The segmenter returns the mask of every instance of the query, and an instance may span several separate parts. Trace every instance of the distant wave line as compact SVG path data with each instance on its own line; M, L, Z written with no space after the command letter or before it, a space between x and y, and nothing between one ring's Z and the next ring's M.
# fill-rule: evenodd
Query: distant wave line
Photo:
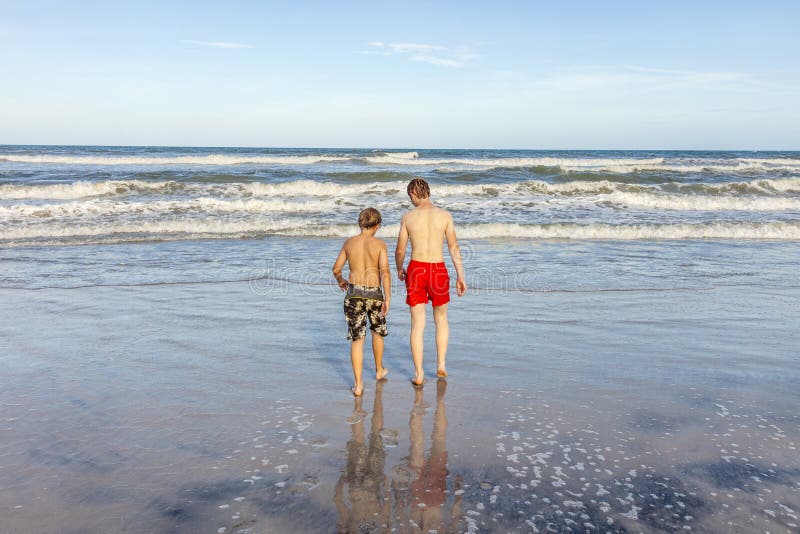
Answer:
M420 157L417 152L386 152L369 155L352 154L263 155L221 154L158 156L115 156L38 154L0 154L0 162L55 165L108 166L211 166L258 165L295 166L344 163L358 163L380 165L444 168L448 166L488 168L559 168L568 172L577 172L591 170L615 173L628 173L640 171L663 171L681 173L716 172L739 172L773 170L800 171L800 159L780 157L776 158L680 158L669 159L662 157L640 158L615 158L599 157L565 158L548 156L538 157L475 158L463 157Z

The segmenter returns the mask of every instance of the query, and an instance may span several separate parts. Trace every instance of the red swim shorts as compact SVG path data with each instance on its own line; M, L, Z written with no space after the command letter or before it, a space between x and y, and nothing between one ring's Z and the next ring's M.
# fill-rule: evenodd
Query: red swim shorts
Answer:
M430 300L433 306L440 306L448 303L450 299L449 291L450 287L450 277L444 262L434 263L429 263L413 260L409 263L406 273L406 284L407 294L406 303L410 306L425 304Z

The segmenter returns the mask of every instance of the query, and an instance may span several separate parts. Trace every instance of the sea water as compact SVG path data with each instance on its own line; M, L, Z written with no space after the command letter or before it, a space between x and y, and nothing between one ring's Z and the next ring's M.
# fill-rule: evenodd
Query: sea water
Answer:
M0 348L5 375L1 387L0 531L191 532L332 531L384 522L386 529L445 528L456 531L795 531L800 507L799 334L800 153L238 149L0 146ZM399 217L410 205L404 187L412 176L429 180L434 202L453 211L464 255L469 292L450 304L451 335L448 384L436 383L431 320L425 360L429 381L421 393L411 388L404 290L395 282L384 361L391 375L381 387L368 378L364 401L353 400L340 290L331 282L330 267L363 206L380 208L385 224L379 232L393 250ZM435 490L442 505L422 497ZM375 371L367 353L365 377Z
M393 242L400 216L411 206L404 189L409 179L419 176L431 182L433 200L453 213L461 240L498 251L469 258L468 267L506 271L531 271L527 254L546 250L545 257L535 256L539 287L569 289L599 278L612 285L624 284L624 268L606 277L597 262L619 249L643 251L638 255L625 255L623 261L648 263L654 271L648 281L659 286L690 279L701 285L748 270L751 255L764 256L778 267L797 258L796 242L800 239L800 152L722 152L390 150L0 146L0 245L5 262L30 257L35 261L24 269L0 269L0 285L26 286L132 279L142 282L247 277L263 266L256 260L270 260L274 269L327 273L330 251L318 258L319 246L303 247L304 238L322 238L326 244L356 232L357 212L369 205L382 211L384 223L380 235ZM580 263L546 270L561 257L592 248L586 273ZM135 270L127 262L140 262Z

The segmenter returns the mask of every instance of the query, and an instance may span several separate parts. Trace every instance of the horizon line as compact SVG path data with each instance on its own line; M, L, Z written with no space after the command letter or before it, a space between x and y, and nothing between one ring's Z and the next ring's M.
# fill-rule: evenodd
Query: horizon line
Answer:
M781 148L638 148L530 148L506 147L441 147L437 148L420 146L416 147L410 146L406 147L366 146L300 146L278 145L269 146L263 145L183 145L161 144L72 144L50 143L39 144L19 143L0 143L1 147L63 147L126 148L171 148L194 149L268 149L323 150L371 150L412 151L416 150L439 151L473 150L486 151L564 151L643 152L800 152L800 148L785 149Z

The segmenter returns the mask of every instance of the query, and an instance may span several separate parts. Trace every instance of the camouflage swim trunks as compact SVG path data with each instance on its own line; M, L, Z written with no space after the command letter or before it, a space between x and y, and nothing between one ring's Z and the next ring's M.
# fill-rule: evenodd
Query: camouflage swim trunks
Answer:
M385 317L380 317L383 300L381 289L350 284L347 294L344 300L344 313L348 326L347 340L354 340L366 338L366 329L367 317L369 318L370 328L373 332L385 337L388 333ZM366 295L379 298L367 298L361 295Z

